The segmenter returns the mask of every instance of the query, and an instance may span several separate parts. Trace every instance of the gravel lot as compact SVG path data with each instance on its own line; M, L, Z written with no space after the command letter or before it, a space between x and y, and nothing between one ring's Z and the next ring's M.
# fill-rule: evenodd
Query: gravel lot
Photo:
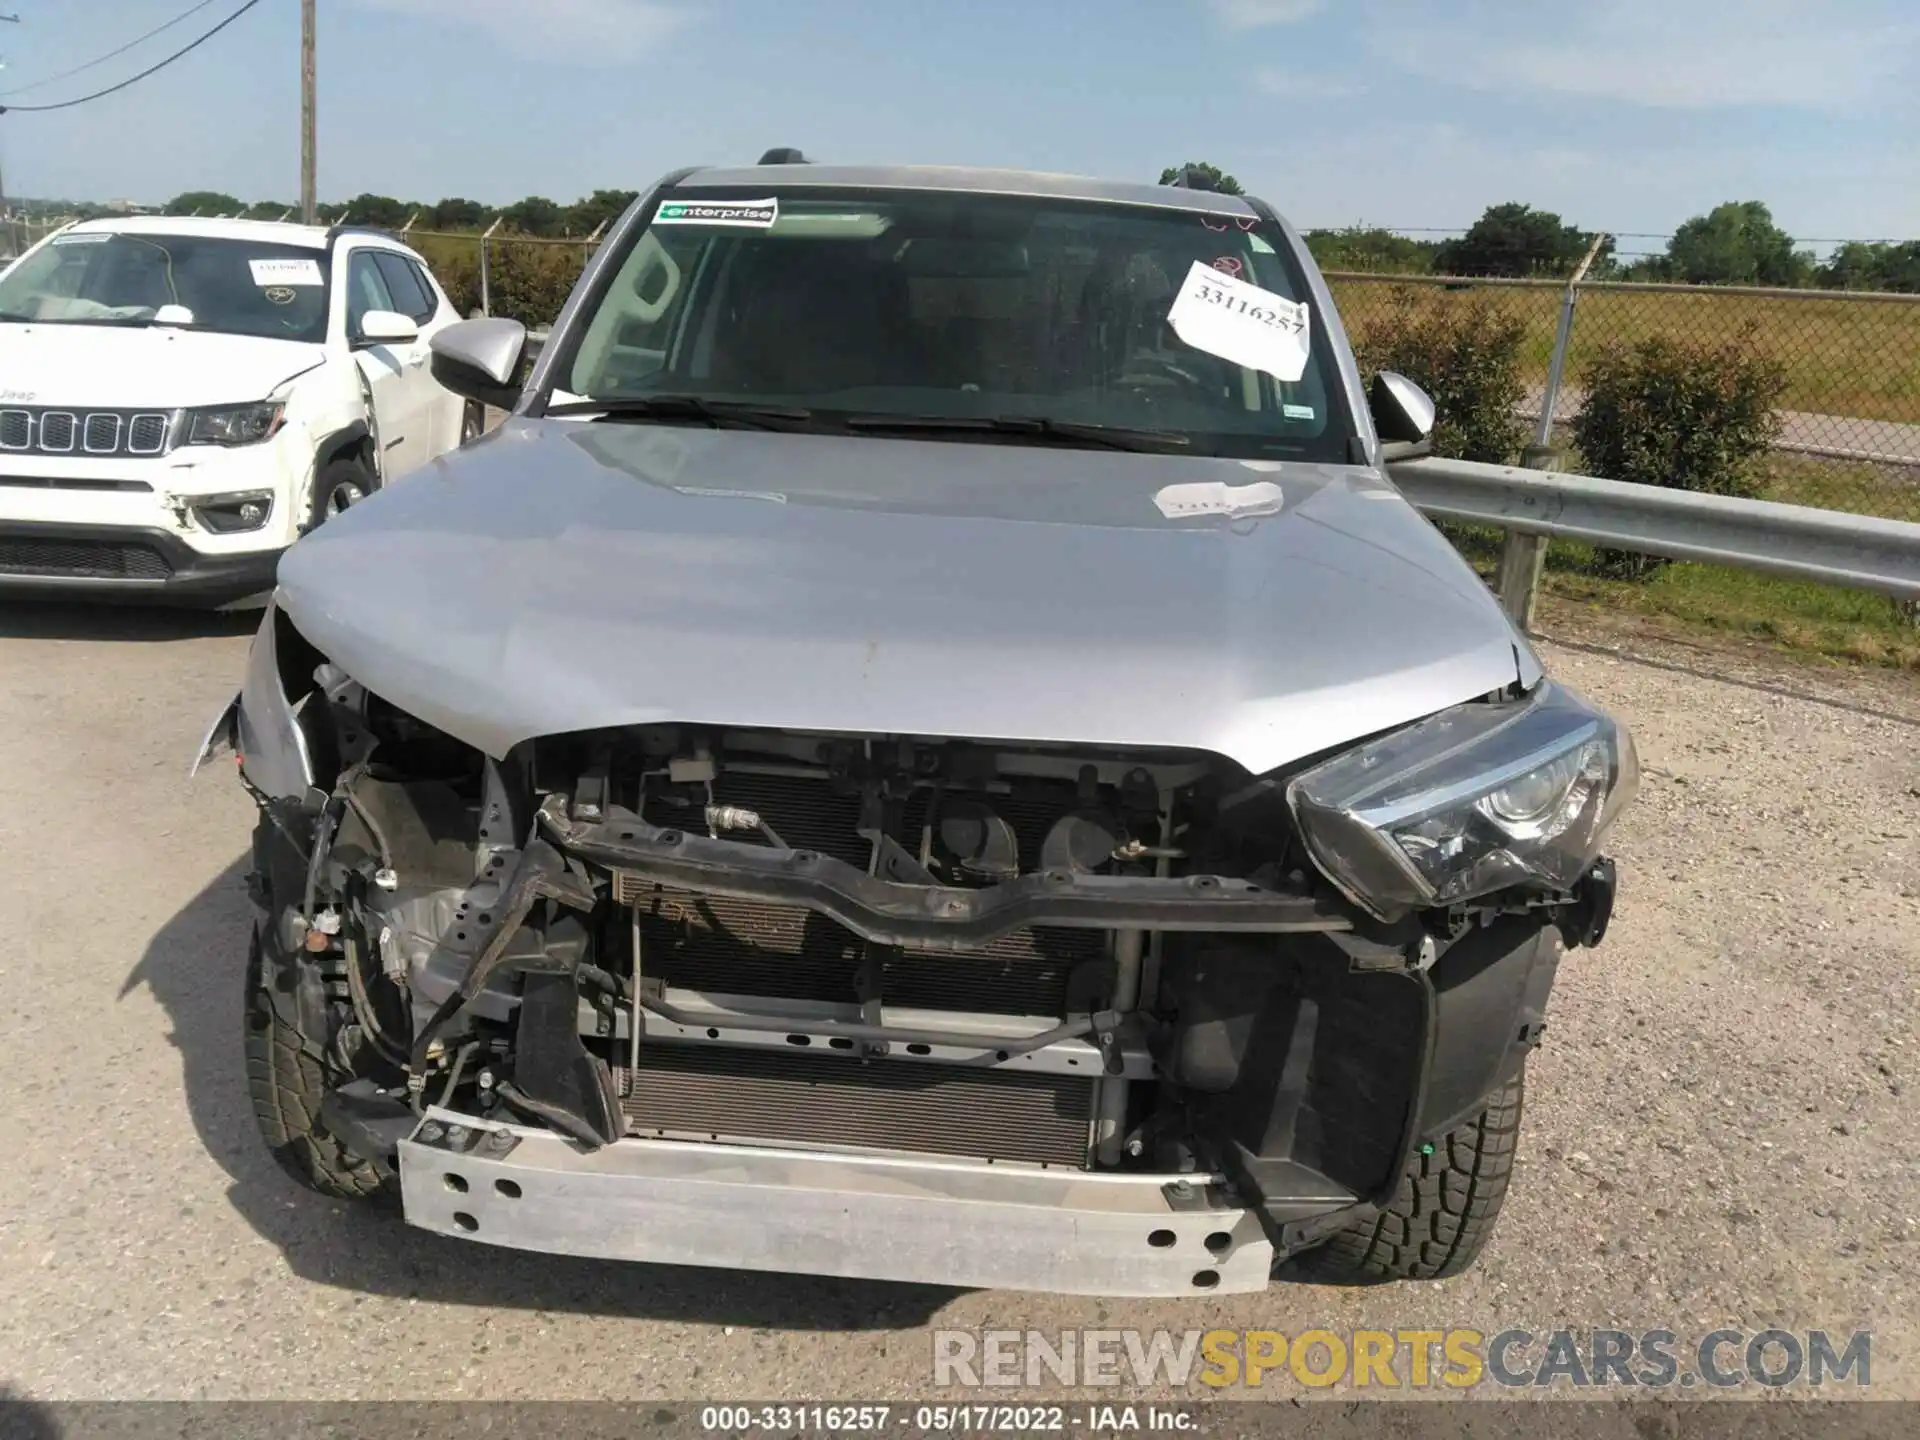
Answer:
M0 1121L0 1385L34 1397L675 1398L921 1394L930 1384L929 1327L1332 1327L1666 1327L1691 1337L1718 1327L1874 1329L1874 1393L1920 1398L1920 1001L1920 689L1906 676L1848 674L1593 628L1544 648L1552 670L1623 714L1637 735L1647 779L1615 842L1624 888L1609 943L1564 964L1546 1045L1535 1061L1519 1179L1492 1249L1475 1272L1446 1284L1352 1291L1280 1284L1263 1296L1169 1303L1099 1302L574 1262L442 1241L304 1193L283 1178L256 1143L238 1062L244 861L252 807L224 772L186 780L189 754L239 674L250 622L8 606L0 614L0 971L10 997L0 1027L15 1092Z

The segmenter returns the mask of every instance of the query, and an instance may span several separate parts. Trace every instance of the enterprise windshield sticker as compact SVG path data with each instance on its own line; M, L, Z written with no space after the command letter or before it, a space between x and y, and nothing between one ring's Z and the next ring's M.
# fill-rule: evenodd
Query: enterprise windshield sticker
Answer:
M77 245L103 243L112 238L111 232L80 232L57 235L53 237L52 244L56 246Z
M778 218L778 198L769 198L764 200L703 202L669 201L661 204L654 218L654 224L698 225L763 229L771 227Z
M248 261L253 281L258 287L291 286L319 286L324 283L318 263L313 259L252 259Z
M1177 337L1188 346L1246 367L1267 373L1284 382L1296 382L1304 376L1309 354L1309 307L1194 261L1167 318Z
M1170 485L1155 493L1154 504L1169 520L1206 516L1225 516L1235 518L1250 518L1278 513L1283 507L1283 493L1280 486L1272 481L1263 480L1240 485L1230 485L1223 482L1198 482Z
M1283 403L1282 408L1283 418L1291 420L1301 420L1310 421L1317 417L1314 406L1289 403Z

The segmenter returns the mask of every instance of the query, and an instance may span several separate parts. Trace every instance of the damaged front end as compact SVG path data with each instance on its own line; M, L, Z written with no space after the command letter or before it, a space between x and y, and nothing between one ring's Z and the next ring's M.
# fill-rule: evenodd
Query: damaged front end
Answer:
M260 806L252 885L263 912L256 1005L324 1071L309 1137L400 1185L409 1222L493 1243L570 1254L1086 1293L1169 1294L1263 1287L1274 1263L1381 1214L1418 1158L1486 1105L1538 1041L1561 947L1597 943L1611 910L1612 870L1596 846L1635 782L1631 744L1610 721L1549 684L1483 701L1267 777L1206 753L664 724L546 737L491 757L387 704L329 663L275 609L263 624L240 699L219 726Z

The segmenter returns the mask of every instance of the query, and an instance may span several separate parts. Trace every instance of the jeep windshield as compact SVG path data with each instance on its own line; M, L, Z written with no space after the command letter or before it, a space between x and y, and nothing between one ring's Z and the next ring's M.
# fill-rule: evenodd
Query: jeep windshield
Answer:
M160 322L203 331L319 343L326 338L329 258L321 249L222 237L81 230L65 232L23 258L0 281L0 321L35 324L144 326Z
M1285 232L1263 220L1168 207L959 192L771 188L751 193L671 189L598 274L578 318L565 329L536 414L1002 444L1046 444L1266 459L1346 462L1353 430L1332 345Z

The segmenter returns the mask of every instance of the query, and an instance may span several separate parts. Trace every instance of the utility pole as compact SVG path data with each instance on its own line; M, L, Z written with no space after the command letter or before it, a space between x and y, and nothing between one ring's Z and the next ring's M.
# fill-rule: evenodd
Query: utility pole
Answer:
M5 241L0 243L0 247L10 258L17 248L14 243L14 229L10 206L5 197L4 179L0 179L0 219L5 225ZM20 17L16 14L0 15L0 21L11 23L20 23ZM4 107L0 107L0 115L5 113ZM4 62L0 60L0 68L4 68Z
M301 208L303 223L311 225L317 222L316 165L316 0L302 0L301 82L302 87L301 184Z

